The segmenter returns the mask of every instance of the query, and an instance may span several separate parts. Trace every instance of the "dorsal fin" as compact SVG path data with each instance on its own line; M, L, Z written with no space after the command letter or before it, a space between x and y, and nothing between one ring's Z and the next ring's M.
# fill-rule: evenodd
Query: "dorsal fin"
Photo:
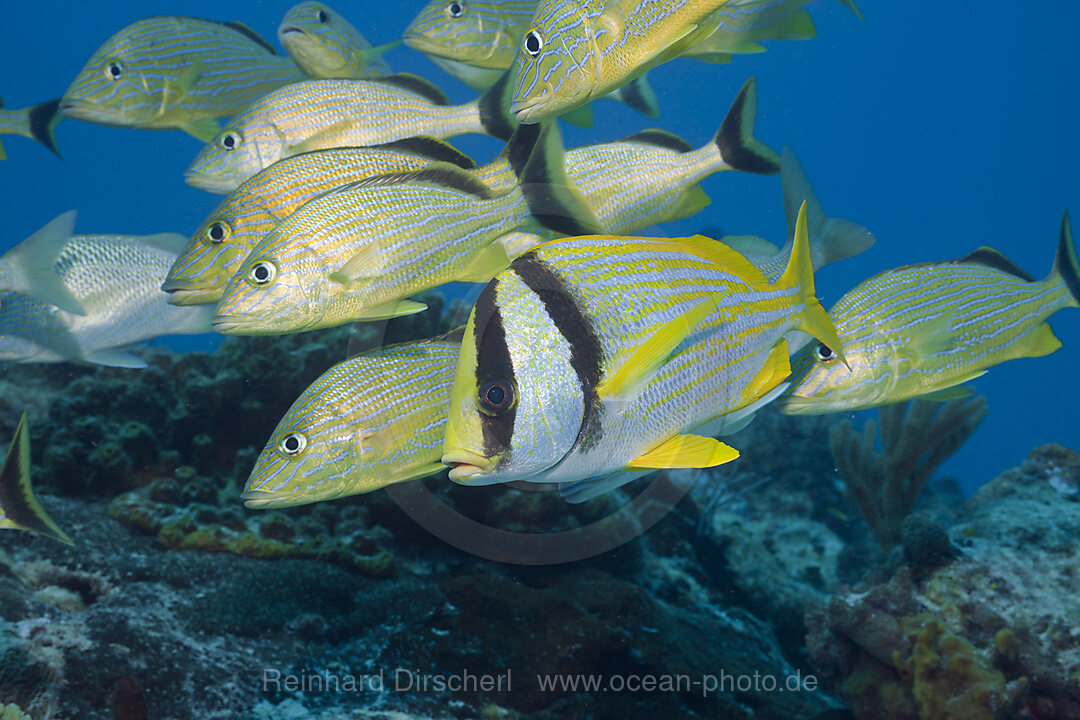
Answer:
M239 21L229 21L218 23L224 26L235 30L262 47L271 55L277 55L277 51L273 46L254 30L245 24Z
M439 162L421 170L407 172L382 174L351 183L332 190L328 194L359 188L388 186L409 183L424 183L442 186L471 194L482 200L490 199L492 195L490 188L468 171L448 163Z
M681 137L667 131L658 129L649 129L624 138L618 142L624 142L649 145L669 149L680 153L684 153L693 150L693 146Z
M1030 282L1035 282L1035 278L1019 267L1002 253L992 248L983 246L963 257L949 262L953 264L967 263L981 265L1002 271Z
M463 337L465 326L461 326L449 331L442 335L431 339L434 341L453 342L460 343L463 341Z
M476 165L474 160L446 142L429 136L416 136L378 145L372 147L405 153L432 160L434 162L447 162L465 169L474 169Z
M407 91L425 98L435 105L449 106L449 99L439 88L429 81L417 75L410 73L398 73L377 79L378 81Z

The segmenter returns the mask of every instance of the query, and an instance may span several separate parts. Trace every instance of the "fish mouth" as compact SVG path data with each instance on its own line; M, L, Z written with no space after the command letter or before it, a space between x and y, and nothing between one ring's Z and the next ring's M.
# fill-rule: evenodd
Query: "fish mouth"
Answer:
M215 303L220 299L223 289L211 289L197 286L189 281L175 280L167 280L161 287L162 291L168 294L167 300L168 304L176 306L185 306L206 305Z
M540 121L539 116L543 110L544 102L541 98L533 98L533 99L522 101L515 101L510 105L509 112L515 116L518 123L523 124L533 124Z
M820 403L815 402L809 398L794 396L788 396L776 399L776 405L783 414L790 415L804 415L823 414L831 411L826 408L823 408Z
M495 468L496 460L467 450L457 449L444 454L441 459L442 463L450 468L449 477L452 481L467 484L473 484L472 481L478 480L492 472Z
M212 329L216 332L224 334L252 334L251 327L253 323L253 319L247 316L241 315L219 314L211 318Z
M298 26L289 25L280 29L280 34L283 35L294 34L298 33L302 35L306 35L306 31Z
M209 192L221 194L225 194L230 192L237 187L241 183L235 182L228 178L207 174L201 171L195 170L187 170L184 174L184 179L187 184L193 187Z
M255 490L246 490L241 493L241 499L243 499L246 507L250 509L263 509L279 507L285 507L303 503L289 502L296 499L270 492Z

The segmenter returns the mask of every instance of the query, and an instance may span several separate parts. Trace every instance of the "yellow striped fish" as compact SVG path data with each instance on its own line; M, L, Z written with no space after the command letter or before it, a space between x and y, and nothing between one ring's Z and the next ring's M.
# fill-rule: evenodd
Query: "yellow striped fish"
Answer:
M161 290L169 293L169 303L176 305L214 304L220 299L226 283L262 238L290 214L312 198L341 186L377 175L419 170L434 162L448 162L464 168L473 168L472 160L444 142L430 138L418 137L369 148L336 148L295 155L274 164L249 179L226 197L198 228L170 270Z
M612 234L632 234L652 225L688 217L702 210L710 201L699 183L713 173L730 170L764 174L777 173L780 168L778 155L753 136L757 106L755 80L751 77L740 91L713 140L696 150L681 138L661 130L649 130L615 142L585 146L566 151L566 173L585 198L601 224ZM516 179L507 156L502 156L494 162L477 169L477 175L496 192L506 192Z
M413 174L385 175L348 185L314 199L288 217L259 243L227 285L213 320L216 331L233 334L278 334L333 326L356 320L376 320L419 312L426 306L403 298L451 281L486 281L508 265L511 257L531 247L503 244L508 236L518 242L541 224L556 232L575 234L600 227L586 205L561 172L561 154L551 154L551 125L538 129L529 126L515 134L521 145L536 148L522 170L521 182L512 192L497 197L473 175L452 165L439 162Z
M369 492L393 484L440 472L445 468L439 461L446 420L446 411L460 347L461 329L439 338L390 346L343 361L326 372L301 394L277 426L255 464L242 495L248 507L260 509L295 506Z
M830 312L851 367L838 366L830 343L810 345L794 357L791 392L779 403L787 414L815 414L863 409L928 395L940 399L968 394L960 385L984 374L990 367L1015 358L1047 356L1061 346L1046 320L1061 308L1080 307L1080 269L1067 214L1062 219L1058 248L1050 275L1038 282L997 251L985 247L954 261L906 266L878 274L846 294Z
M710 35L719 25L712 16L727 0L547 0L543 0L538 5L522 43L511 111L520 123L533 123L563 114L620 87L658 65L680 55Z
M521 43L537 5L536 0L519 1L515 0L431 0L404 31L403 38L406 45L425 54L437 66L477 91L487 90L515 63ZM648 118L658 118L660 111L655 94L644 75L610 93L607 98L625 103ZM587 126L591 124L591 112L564 117L569 123Z
M809 39L816 36L816 29L808 13L804 8L812 0L757 0L750 2L730 3L717 11L712 18L718 23L717 29L707 38L685 52L683 56L713 63L731 62L732 55L758 53L767 49L759 43L766 40L784 40ZM861 20L862 16L854 0L839 0Z
M159 16L139 20L110 37L91 57L61 99L60 108L66 116L110 126L158 129L180 128L204 142L213 138L221 127L216 119L235 115L266 93L305 77L290 59L278 56L274 48L247 26L236 22L221 22L177 16Z
M5 109L2 101L0 101L0 135L7 134L18 135L36 140L60 158L60 155L56 145L54 131L57 124L64 118L59 112L59 100L52 100L33 106L16 109ZM2 144L0 144L0 160L7 159L6 153Z
M68 545L75 545L72 541L49 516L42 507L34 494L31 482L30 440L26 413L24 412L19 421L11 444L0 468L0 529L17 529L37 533ZM440 434L438 446L442 439Z
M219 193L229 192L256 173L283 158L318 149L353 146L372 146L419 135L441 138L470 133L488 134L507 140L513 131L513 121L505 112L505 96L509 78L469 104L448 107L446 96L429 82L415 75L399 74L376 80L315 80L294 84L270 93L234 119L214 140L206 145L185 173L186 182L198 188Z
M278 29L277 35L279 41L299 67L312 79L337 78L368 79L382 77L392 72L382 55L398 43L374 47L343 17L324 3L307 0L294 6L287 11Z
M467 323L450 406L443 463L451 467L450 479L471 485L518 480L571 483L616 473L674 467L708 467L735 459L739 453L722 443L687 431L713 433L730 429L778 394L789 371L786 333L799 329L838 345L833 327L814 295L804 207L789 270L772 285L739 254L709 238L655 239L604 237L571 238L544 244L517 260L483 289Z

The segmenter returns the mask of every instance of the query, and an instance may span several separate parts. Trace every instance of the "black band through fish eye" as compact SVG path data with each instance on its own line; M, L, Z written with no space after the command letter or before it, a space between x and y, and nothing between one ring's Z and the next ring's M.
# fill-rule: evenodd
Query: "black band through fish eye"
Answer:
M543 39L537 30L530 30L524 38L524 49L527 54L535 58L541 51L543 47Z
M506 411L513 405L515 397L513 385L508 381L500 379L486 383L479 389L479 400L481 408L486 412L492 414L498 414Z

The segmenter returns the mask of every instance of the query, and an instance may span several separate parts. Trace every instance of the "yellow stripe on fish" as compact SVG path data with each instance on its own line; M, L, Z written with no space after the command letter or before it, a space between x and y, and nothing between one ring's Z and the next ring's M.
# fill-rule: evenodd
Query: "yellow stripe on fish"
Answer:
M1062 219L1059 244L1051 273L1038 282L996 251L985 247L954 261L906 266L878 274L843 296L830 312L851 367L839 366L829 343L810 345L793 358L793 384L780 406L786 414L842 412L878 406L927 395L942 398L965 393L958 386L985 373L989 368L1011 359L1045 356L1061 347L1046 319L1062 308L1080 306L1080 269L1067 214Z
M398 43L392 43L375 48L343 17L324 3L306 0L288 9L276 33L279 41L299 67L312 79L343 78L368 79L386 76L393 72L381 55Z
M498 84L474 102L450 107L444 94L432 84L415 75L401 74L375 80L314 80L292 84L267 95L231 121L221 133L203 148L184 175L190 185L213 192L228 192L276 161L308 151L337 147L377 145L419 135L443 138L469 133L488 134L508 140L514 124L505 111L505 95L509 82Z
M290 59L278 56L272 46L245 25L176 16L159 16L139 20L110 37L92 56L62 97L60 107L67 116L111 126L159 129L179 128L206 142L215 136L220 127L217 119L238 114L261 95L306 77Z
M789 371L785 333L799 329L836 343L836 334L814 294L804 207L800 216L789 269L772 284L741 255L714 240L700 237L667 240L655 238L580 237L546 243L521 257L483 289L466 327L450 408L443 462L451 467L451 479L469 484L528 480L538 482L575 482L612 473L664 467L702 467L734 459L738 453L717 442L685 433L696 428L719 432L727 419L733 425L776 396Z
M711 34L718 25L712 16L728 0L580 0L543 0L538 5L522 43L511 111L520 123L531 123L563 114L624 85L657 65L680 55Z
M388 485L430 475L445 469L439 460L445 428L447 407L460 345L461 329L439 338L390 346L345 360L326 372L301 394L281 420L257 460L242 494L248 507L261 509L294 506L374 491Z
M561 153L553 128L520 128L511 144L511 153L533 150L522 171L519 185L511 192L497 197L468 171L440 162L414 173L380 176L348 185L313 199L280 224L260 242L229 282L218 305L214 324L219 332L243 334L277 334L332 326L355 320L381 319L418 312L425 306L404 299L427 288L453 281L485 281L509 264L510 257L528 248L528 244L516 250L500 241L540 227L571 234L601 227L561 171Z
M198 228L170 270L162 289L169 294L169 303L176 305L211 304L220 300L225 285L262 238L307 201L341 186L377 175L419 170L434 162L449 162L464 168L473 168L472 160L444 142L431 138L417 137L368 148L335 148L296 155L277 162L246 181L226 197Z

